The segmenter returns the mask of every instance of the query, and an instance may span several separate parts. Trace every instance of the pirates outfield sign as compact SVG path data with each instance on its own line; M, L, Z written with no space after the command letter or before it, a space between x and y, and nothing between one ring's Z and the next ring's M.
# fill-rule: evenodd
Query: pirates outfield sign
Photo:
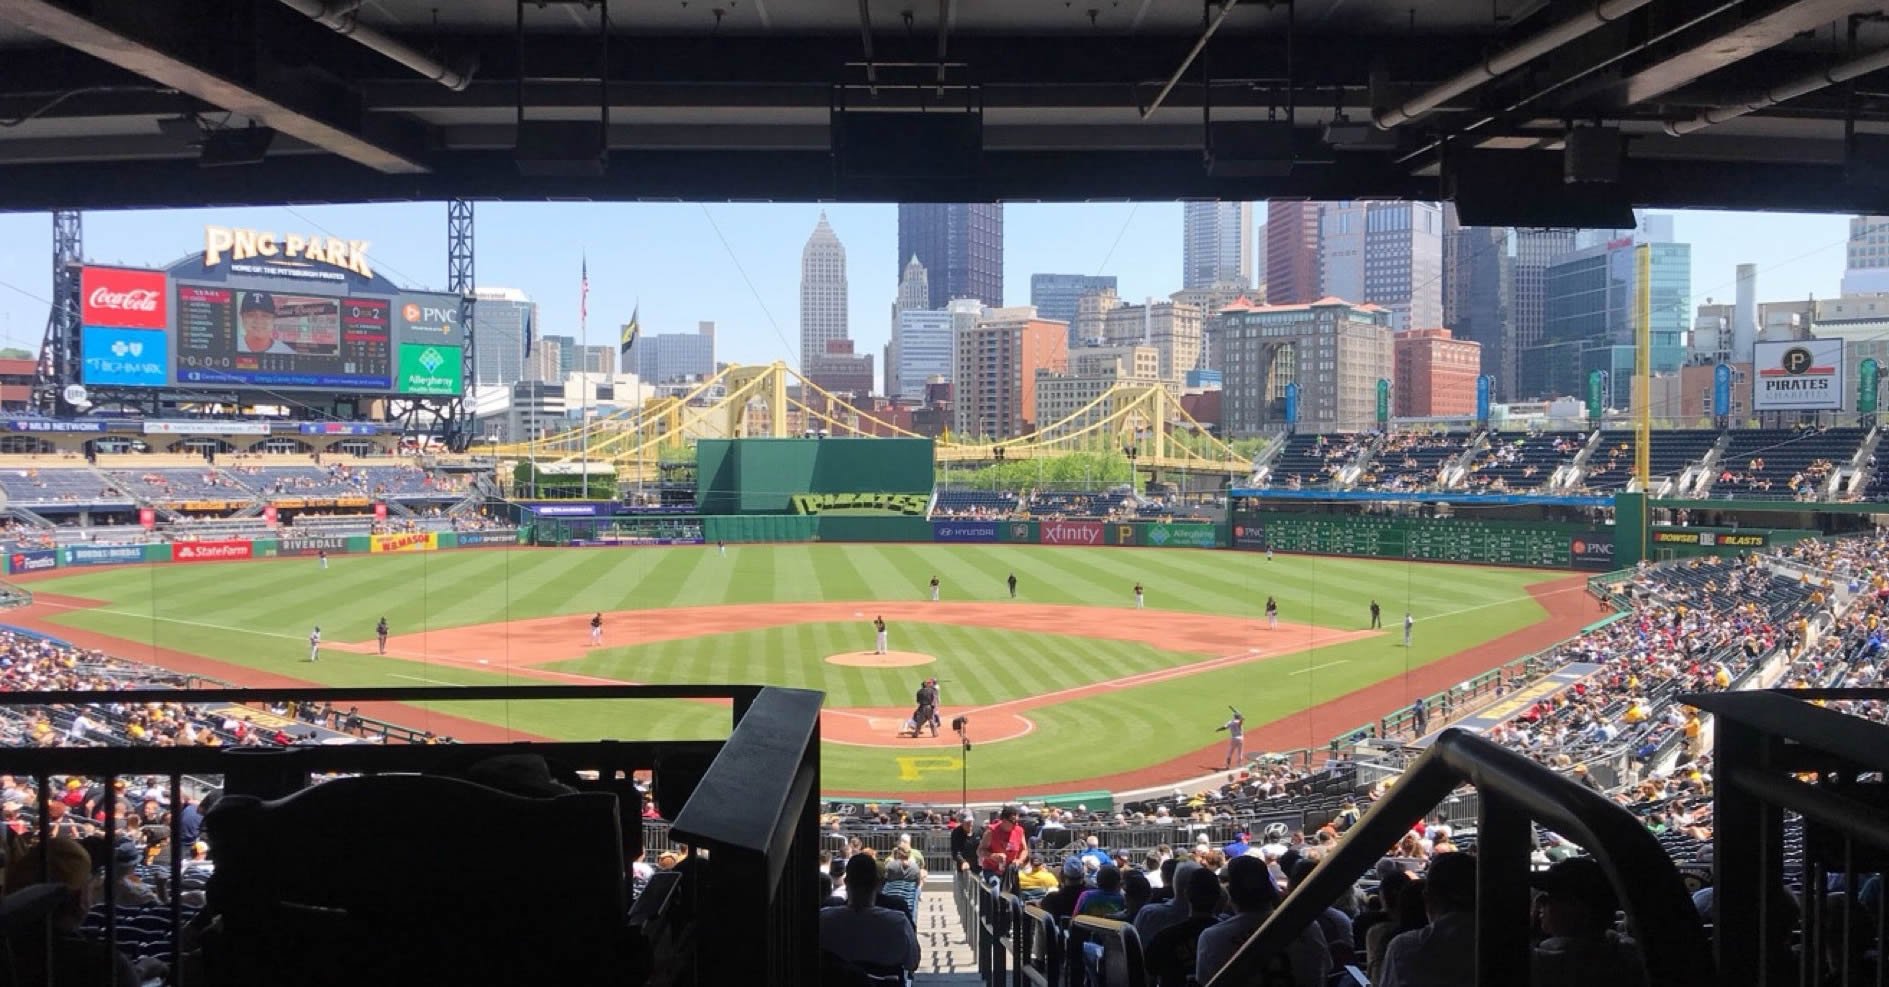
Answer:
M293 234L279 235L273 232L215 226L205 226L204 268L212 268L226 261L239 262L263 258L317 263L344 270L369 278L374 277L366 257L369 241Z
M1799 410L1839 410L1843 407L1844 389L1841 384L1843 368L1843 340L1812 339L1786 342L1759 342L1754 345L1754 411Z

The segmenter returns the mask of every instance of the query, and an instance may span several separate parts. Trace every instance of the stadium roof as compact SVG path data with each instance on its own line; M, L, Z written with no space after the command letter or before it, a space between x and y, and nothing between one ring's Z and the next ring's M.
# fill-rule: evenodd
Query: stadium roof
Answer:
M1889 90L1872 72L1889 63L1889 25L1875 18L1880 0L1334 0L1208 4L1186 0L617 0L604 31L601 4L543 0L0 0L0 209L433 199L1061 200L1200 197L1456 198L1467 222L1614 225L1627 204L1858 210L1880 203Z

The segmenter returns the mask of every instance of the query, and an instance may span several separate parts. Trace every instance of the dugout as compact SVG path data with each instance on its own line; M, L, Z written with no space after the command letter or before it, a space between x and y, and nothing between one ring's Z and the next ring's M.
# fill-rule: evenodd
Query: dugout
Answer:
M795 514L795 496L839 494L883 496L905 495L929 498L935 473L932 439L893 438L746 438L738 439L704 439L697 442L696 507L703 516Z

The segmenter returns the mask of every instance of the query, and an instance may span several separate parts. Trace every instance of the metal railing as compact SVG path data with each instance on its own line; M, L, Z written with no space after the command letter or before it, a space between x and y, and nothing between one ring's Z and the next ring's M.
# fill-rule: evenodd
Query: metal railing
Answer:
M1374 804L1338 847L1277 909L1206 987L1221 987L1258 981L1266 957L1283 951L1328 905L1366 873L1398 839L1461 784L1472 784L1481 795L1477 835L1477 880L1475 913L1476 985L1517 984L1517 972L1530 969L1528 874L1533 840L1530 822L1538 822L1590 851L1606 871L1642 947L1651 983L1681 987L1717 983L1705 932L1675 866L1652 834L1628 811L1521 756L1473 735L1448 729L1384 798Z
M1879 945L1889 941L1889 915L1879 902L1867 911L1861 899L1867 876L1880 875L1889 852L1889 817L1883 777L1889 770L1889 726L1819 704L1889 703L1885 688L1752 691L1688 696L1682 700L1715 716L1713 873L1714 951L1723 984L1739 987L1808 983L1885 983Z
M641 837L633 775L649 771L658 803L681 802L672 827L675 836L706 852L687 873L695 920L741 930L742 949L728 949L706 932L693 937L687 958L699 982L792 985L818 982L819 955L815 892L820 692L725 684L720 686L571 686L308 689L126 690L112 695L124 703L452 703L690 699L727 701L733 726L725 741L612 741L496 744L303 746L282 748L125 747L0 748L0 773L31 779L41 806L50 803L53 777L101 778L103 828L108 844L116 840L118 795L109 781L126 776L166 778L172 806L183 805L183 778L221 777L223 793L279 798L307 787L315 777L338 774L454 774L491 757L534 753L545 758L559 780L579 789L611 792L626 803L623 838L632 854ZM99 695L85 692L0 693L0 708L89 703ZM170 895L171 943L180 943L183 919L180 895ZM181 885L183 853L171 853L170 888ZM180 811L172 814L170 845L183 847ZM104 909L106 938L115 942L117 909ZM105 886L115 886L120 866L108 855ZM39 840L50 837L52 822L38 812Z

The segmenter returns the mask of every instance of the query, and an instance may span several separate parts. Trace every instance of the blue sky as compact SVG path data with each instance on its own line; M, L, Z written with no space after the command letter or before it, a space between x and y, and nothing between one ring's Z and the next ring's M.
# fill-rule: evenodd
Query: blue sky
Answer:
M889 312L902 259L896 255L896 207L887 205L487 204L477 206L479 284L522 288L540 304L540 332L576 335L580 260L587 254L591 276L590 340L606 344L639 301L644 332L692 331L701 319L718 323L718 358L737 363L795 359L800 251L823 207L848 253L851 329L861 351L878 354L889 334ZM205 223L367 239L377 268L411 287L443 287L445 279L445 205L382 205L87 213L85 220L86 255L95 262L160 267L200 248ZM1176 202L1139 204L1013 205L1006 207L1006 303L1026 304L1032 272L1114 274L1124 297L1163 296L1180 287L1181 208ZM1736 263L1759 265L1759 301L1837 295L1848 217L1798 214L1679 212L1676 238L1693 244L1693 300L1730 300ZM37 350L46 318L50 283L50 218L45 214L0 214L0 344Z

